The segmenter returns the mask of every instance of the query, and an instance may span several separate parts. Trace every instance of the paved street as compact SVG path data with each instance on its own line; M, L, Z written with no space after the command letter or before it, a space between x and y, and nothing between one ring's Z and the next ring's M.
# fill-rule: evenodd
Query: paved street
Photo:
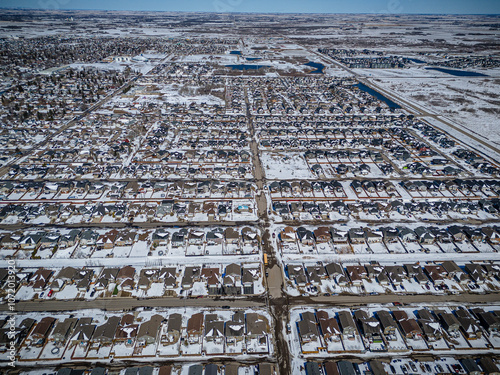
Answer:
M103 309L109 311L126 311L140 307L198 307L202 308L206 307L223 308L227 306L231 306L231 308L246 308L261 307L265 306L265 302L255 302L245 299L225 299L217 300L209 298L197 299L182 299L169 297L150 299L122 298L105 298L87 301L68 301L46 300L23 302L16 303L16 312L31 311L68 311L86 309ZM4 304L0 306L0 311L7 311L8 306Z

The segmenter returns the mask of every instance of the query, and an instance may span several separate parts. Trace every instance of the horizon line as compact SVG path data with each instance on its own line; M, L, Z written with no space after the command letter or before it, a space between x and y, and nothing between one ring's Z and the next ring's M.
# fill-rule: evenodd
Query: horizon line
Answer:
M61 11L77 11L114 12L139 12L188 13L222 14L270 14L268 15L276 14L283 15L288 14L292 15L309 14L336 15L336 14L349 15L385 15L389 16L408 15L423 15L421 16L437 15L446 16L450 15L459 16L500 16L500 13L414 13L410 12L408 13L402 12L398 13L378 12L373 13L371 12L280 12L238 11L219 12L202 10L195 11L183 10L155 10L145 9L141 10L123 9L75 9L69 8L51 9L24 7L2 7L0 4L0 9L7 10L30 11L56 12Z

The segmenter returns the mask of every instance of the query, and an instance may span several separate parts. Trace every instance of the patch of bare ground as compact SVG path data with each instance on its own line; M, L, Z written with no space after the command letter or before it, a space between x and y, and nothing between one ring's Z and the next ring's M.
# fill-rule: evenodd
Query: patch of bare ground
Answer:
M446 102L440 99L431 99L433 100L429 100L428 103L433 106L440 107L444 107L446 106Z
M451 98L451 101L458 104L466 104L473 105L474 103L474 102L463 97L454 97L456 98Z
M423 101L427 99L428 97L426 95L420 94L415 94L417 95L412 95L412 98L418 101Z
M467 108L462 108L461 111L466 112L472 113L476 113L476 110L474 108L466 107Z
M489 114L495 114L500 115L500 109L498 108L485 107L481 107L477 109L479 110Z

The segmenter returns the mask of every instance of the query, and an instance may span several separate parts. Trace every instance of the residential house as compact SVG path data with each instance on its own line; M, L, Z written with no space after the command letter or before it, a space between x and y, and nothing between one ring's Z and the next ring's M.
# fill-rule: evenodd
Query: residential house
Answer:
M139 324L134 322L135 316L131 314L127 314L121 317L120 323L116 331L115 336L115 342L124 342L127 347L133 346L135 344L135 340L139 329Z
M484 373L473 358L465 358L461 360L460 361L460 362L467 374L472 375L484 375Z
M203 313L198 313L193 315L188 319L187 328L188 343L197 343L201 341L204 321L204 317Z
M500 371L497 364L491 358L484 356L480 358L479 359L479 364L483 371L485 373L489 375L500 375Z
M34 292L39 292L43 291L46 287L53 273L53 271L41 268L40 268L35 271L35 273L29 278L29 283L33 288Z
M210 342L221 345L224 341L224 321L220 320L216 314L208 314L205 318L205 327L204 339L208 342Z
M465 266L466 271L469 275L472 280L477 284L481 285L485 283L486 281L486 271L482 265L481 264L473 263L469 263L465 264Z
M93 334L94 330L97 326L95 324L91 324L93 319L90 317L83 317L85 318L80 318L74 330L70 341L72 345L78 345L84 347L88 345Z
M284 242L290 242L295 243L296 239L296 235L295 230L291 227L286 227L280 232L279 237L280 235L280 240Z
M332 237L331 234L330 229L327 227L318 227L314 232L314 236L316 240L317 243L328 243L330 242Z
M67 318L63 321L58 321L55 326L53 332L52 330L51 338L56 346L64 346L71 333L78 322L78 318Z
M321 333L326 341L333 341L337 342L340 341L341 333L340 328L337 321L334 317L329 317L329 315L326 311L322 310L317 310L316 314L319 324L321 331Z
M422 329L423 333L425 337L428 342L438 341L443 337L440 325L429 310L423 309L417 310L417 313L419 318L418 321Z
M43 317L37 324L31 333L29 337L31 344L35 346L40 347L44 346L48 338L49 333L53 327L57 319L50 317Z
M308 361L304 363L304 368L306 375L321 375L320 365L316 362Z
M245 317L243 311L238 311L234 313L231 321L225 323L225 330L226 346L234 346L238 343L244 341L245 329Z
M163 281L167 290L174 289L177 285L177 281L176 268L174 267L163 267L165 268L161 268L158 272L158 281Z
M182 288L185 289L190 289L193 285L193 283L199 279L201 274L201 270L200 267L193 267L189 266L191 267L186 267L184 273L181 283Z
M301 341L302 345L309 342L314 342L318 340L319 334L317 325L314 313L307 314L303 312L302 316L302 320L298 321L297 326ZM318 349L317 347L311 351L305 351L304 347L303 345L302 350L303 353L317 353Z
M392 313L399 324L405 337L408 339L421 340L423 336L423 333L419 325L415 319L409 318L406 312L401 310L394 310Z
M178 342L179 339L181 334L182 322L182 315L180 314L174 313L169 316L167 326L166 337L166 341L170 343L173 343Z
M121 319L119 316L111 316L103 325L97 326L92 336L92 341L101 345L110 345L113 341L115 337L115 334Z
M360 265L349 265L345 267L347 275L348 275L352 285L355 286L361 286L363 281L363 279L367 277L367 272L364 266Z
M221 291L221 276L219 268L210 268L204 267L201 272L201 279L207 283L207 286L209 295L219 295Z
M500 316L491 311L485 311L481 308L473 308L472 311L479 321L482 327L486 330L491 334L497 334L500 330Z
M359 323L364 336L370 343L382 343L383 340L380 328L380 323L377 319L372 316L369 316L367 312L359 309L354 311L354 315L356 319Z
M385 336L387 340L392 340L396 341L398 339L396 334L397 330L397 324L389 311L384 310L380 310L376 312L376 313L381 325L382 331Z
M482 337L482 331L478 323L471 316L466 309L460 308L454 311L454 312L460 325L460 329L463 335L469 340L473 340L478 339Z
M139 330L137 336L137 341L138 345L143 346L147 346L147 345L155 343L157 339L161 324L164 320L163 316L159 315L160 314L156 314L151 317L149 321L144 322L140 325Z
M169 238L170 234L166 229L162 228L158 228L153 232L152 237L152 243L157 246L164 246L168 245Z
M325 375L340 375L339 371L338 373L338 368L336 363L331 361L328 361L324 363L324 371Z
M98 290L102 290L106 289L109 283L113 283L116 281L116 277L120 269L116 268L104 268L101 273L101 274L95 284L95 289Z
M342 310L338 312L338 317L342 331L342 340L355 340L357 334L358 334L355 322L350 311L348 310Z
M454 261L443 261L441 265L447 273L447 274L449 278L453 278L461 284L464 285L468 284L470 282L470 278L467 276L466 272L459 267Z
M435 285L441 285L445 283L445 279L447 278L447 274L445 269L441 265L433 264L427 264L423 267L426 273L429 278L434 284Z
M266 347L265 352L268 352L268 345L269 323L266 317L260 314L256 313L247 313L245 317L246 321L246 332L247 340L257 340L257 342L261 348Z
M456 316L451 313L447 312L439 312L438 315L440 319L442 327L446 330L451 337L459 337L460 335L461 325Z
M135 268L131 266L125 266L118 271L116 278L117 284L119 284L122 289L128 291L132 290L134 286L134 282Z

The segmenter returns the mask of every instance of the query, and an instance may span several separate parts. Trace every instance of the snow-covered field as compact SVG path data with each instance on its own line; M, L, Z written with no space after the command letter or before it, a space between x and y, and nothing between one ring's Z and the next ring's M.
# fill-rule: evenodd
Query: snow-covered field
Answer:
M454 123L489 142L500 145L500 98L498 93L500 89L500 79L495 76L491 77L452 77L448 74L433 71L437 77L427 78L404 76L396 79L381 77L373 80L380 86L391 90L404 98L416 103L426 109L429 113L443 116ZM406 69L401 72L406 73Z

